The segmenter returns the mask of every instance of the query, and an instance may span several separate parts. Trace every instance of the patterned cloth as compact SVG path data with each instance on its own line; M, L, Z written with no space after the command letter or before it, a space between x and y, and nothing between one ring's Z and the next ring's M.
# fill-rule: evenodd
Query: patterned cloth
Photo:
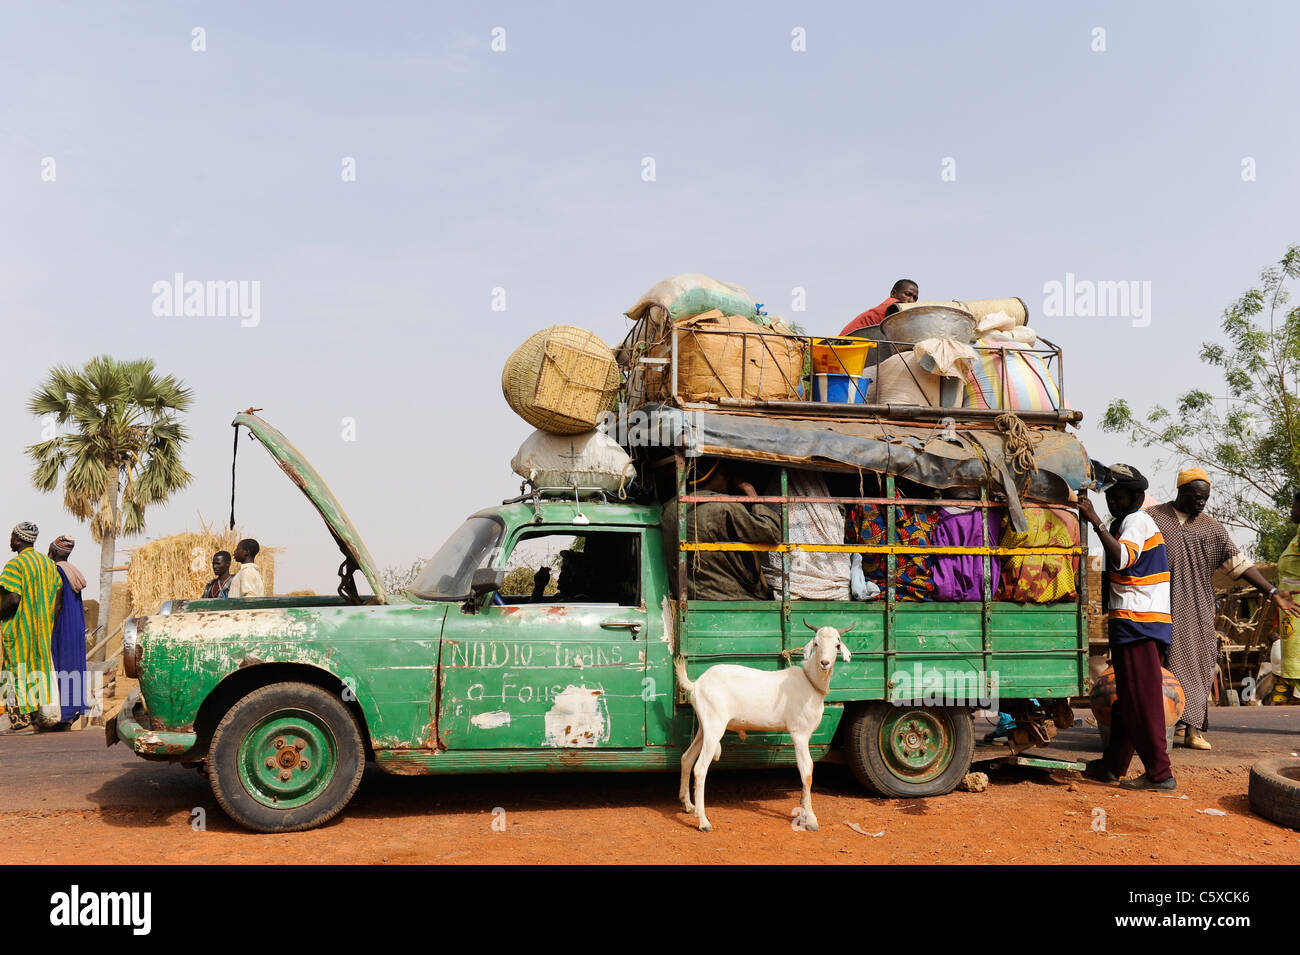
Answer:
M1275 676L1274 692L1270 702L1296 702L1291 688L1300 678L1300 627L1296 618L1285 612L1279 612L1279 637L1281 641L1281 659L1279 671ZM1290 542L1277 562L1278 582L1279 589L1300 595L1300 532Z
M1181 683L1187 701L1182 722L1201 731L1208 729L1208 709L1212 682L1219 652L1215 623L1215 599L1211 576L1215 570L1239 554L1238 549L1220 523L1204 514L1182 524L1172 502L1152 506L1148 512L1165 538L1169 556L1173 621L1172 636L1167 665Z
M1019 602L1047 603L1075 598L1078 559L1064 556L1012 556L1004 558L1001 589L997 599ZM1016 532L1006 516L1003 521L1001 547L1063 547L1078 546L1080 542L1080 526L1077 516L1072 511L1044 507L1024 506L1024 512L1028 526L1024 534Z
M933 600L935 591L930 557L920 554L897 556L896 600ZM898 546L928 546L939 521L936 508L908 505L895 505L895 526ZM881 547L887 543L887 516L879 505L853 505L847 511L846 543ZM886 554L865 554L863 558L863 570L867 580L885 590L887 571Z
M982 601L984 557L976 555L934 555L933 560L934 599L942 601ZM948 546L975 547L986 546L983 530L982 508L943 506L938 509L937 524L930 541L935 547ZM990 508L988 518L992 546L996 546L1001 519L1000 509ZM991 587L995 587L1001 573L1001 558L994 555L991 559Z
M1059 409L1062 404L1057 384L1043 357L1033 352L1024 344L1012 342L998 342L986 339L977 343L981 349L965 374L963 406L968 408L1049 411Z
M0 588L21 598L16 613L0 627L0 644L3 648L3 670L9 671L16 713L27 714L57 704L53 674L51 643L57 598L63 581L53 560L29 547L8 561L0 575Z

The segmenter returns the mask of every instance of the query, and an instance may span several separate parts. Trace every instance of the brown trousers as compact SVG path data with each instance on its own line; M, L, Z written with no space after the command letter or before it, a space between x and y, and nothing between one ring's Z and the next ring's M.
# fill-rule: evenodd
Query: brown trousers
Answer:
M1167 749L1160 643L1150 638L1135 642L1111 645L1111 660L1115 671L1117 698L1112 713L1109 743L1102 756L1106 769L1120 777L1124 776L1135 752L1141 759L1147 775L1155 783L1173 776Z

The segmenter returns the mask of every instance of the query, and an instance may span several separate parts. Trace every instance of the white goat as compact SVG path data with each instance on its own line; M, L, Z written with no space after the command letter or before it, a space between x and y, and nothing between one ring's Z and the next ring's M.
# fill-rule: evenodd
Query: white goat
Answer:
M721 756L721 740L727 729L743 733L750 731L787 731L791 735L802 784L802 821L807 830L819 829L811 804L812 759L809 748L810 735L819 726L837 655L847 662L852 658L841 638L854 628L841 631L829 626L815 628L805 620L805 625L817 632L803 649L804 664L775 672L736 665L714 665L693 682L688 679L684 657L676 657L674 663L677 680L695 710L699 729L681 759L680 799L686 812L696 814L700 831L713 830L705 812L705 780L710 763ZM695 805L690 801L689 776L693 764L695 777Z

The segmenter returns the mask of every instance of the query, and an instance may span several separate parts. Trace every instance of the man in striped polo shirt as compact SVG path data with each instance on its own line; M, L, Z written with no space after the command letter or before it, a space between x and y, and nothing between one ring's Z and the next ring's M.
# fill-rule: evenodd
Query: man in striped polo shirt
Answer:
M1089 761L1085 774L1096 780L1110 782L1123 778L1136 751L1146 771L1135 779L1122 779L1120 785L1125 789L1171 791L1177 788L1167 752L1162 663L1171 639L1169 564L1162 534L1149 514L1141 509L1148 483L1136 468L1118 463L1109 468L1115 482L1106 491L1106 501L1113 518L1108 530L1084 493L1079 495L1079 511L1097 532L1106 555L1106 596L1108 635L1118 697L1113 708L1109 742L1100 760Z
M59 721L59 703L53 669L51 642L57 597L62 583L55 561L33 549L39 530L32 522L22 522L11 531L10 545L16 556L6 563L0 575L0 645L3 649L3 667L10 681L13 706L8 714L12 730L21 730L35 723L38 728L52 727Z

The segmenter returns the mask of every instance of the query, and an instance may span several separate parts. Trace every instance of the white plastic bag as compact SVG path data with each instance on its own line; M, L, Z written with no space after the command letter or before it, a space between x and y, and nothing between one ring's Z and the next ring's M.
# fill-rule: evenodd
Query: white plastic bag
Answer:
M635 469L626 451L612 438L598 430L572 435L556 435L538 430L525 440L511 462L512 471L529 480L536 487L595 487L622 495L627 483L635 476Z

